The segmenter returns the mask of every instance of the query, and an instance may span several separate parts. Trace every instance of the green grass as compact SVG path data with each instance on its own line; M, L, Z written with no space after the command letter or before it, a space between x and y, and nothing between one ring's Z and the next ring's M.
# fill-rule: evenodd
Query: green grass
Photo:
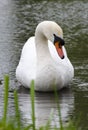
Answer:
M14 96L15 112L15 118L14 116L12 120L12 117L9 117L9 119L7 119L8 103L8 99L9 91L8 93L9 87L9 77L7 76L5 76L4 81L4 107L3 116L1 120L0 121L0 130L51 130L51 121L53 116L53 112L51 110L50 116L45 126L42 126L38 128L36 128L36 124L35 121L36 123L35 112L35 96L34 85L34 81L31 82L31 88L30 92L31 90L30 96L31 94L31 108L32 112L31 113L31 117L32 123L27 126L26 127L22 125L21 120L21 115L19 110L19 106L18 97L16 90L14 92ZM74 126L71 120L66 127L64 127L62 121L61 117L60 106L58 101L56 89L55 91L55 99L57 103L58 110L58 114L60 121L59 119L60 127L61 128L54 127L56 128L52 128L52 130L77 130Z

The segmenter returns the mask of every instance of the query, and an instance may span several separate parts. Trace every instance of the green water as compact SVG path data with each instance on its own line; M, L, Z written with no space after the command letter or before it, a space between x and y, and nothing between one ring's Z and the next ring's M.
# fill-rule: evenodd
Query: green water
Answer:
M71 86L71 90L66 90L61 92L59 98L60 96L60 102L63 115L63 121L66 122L71 115L71 117L76 123L78 118L80 118L79 124L81 129L84 130L82 129L88 130L88 75L88 22L88 1L86 0L58 0L47 0L49 1L43 0L19 0L21 1L15 0L3 0L0 4L0 83L1 88L0 86L1 91L0 89L1 96L0 94L1 105L2 103L3 105L2 97L3 89L2 91L3 81L3 77L6 73L10 75L11 83L14 87L15 85L15 70L18 63L22 47L27 39L34 34L35 29L38 23L44 20L52 20L57 22L62 28L64 32L64 37L66 44L66 48L68 53L68 57L69 57L75 69L75 76L70 86ZM37 94L36 97L36 104L37 108L36 113L37 113L38 123L36 124L42 124L48 117L51 108L55 108L55 118L57 122L57 114L54 101L53 94ZM23 91L19 93L20 103L20 108L24 117L22 118L26 120L30 118L27 116L30 112L29 107L30 109L29 99L28 90L26 90L26 92ZM14 108L13 103L12 92L10 95L11 100L10 105L11 110L15 109ZM0 107L0 113L2 113L2 105ZM10 113L12 112L9 109ZM26 104L26 109L25 107Z

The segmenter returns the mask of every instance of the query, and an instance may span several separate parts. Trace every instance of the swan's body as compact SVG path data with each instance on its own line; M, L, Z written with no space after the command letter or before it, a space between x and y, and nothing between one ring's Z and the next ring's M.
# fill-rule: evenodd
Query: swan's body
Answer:
M64 56L63 58L62 53L61 50L59 56L58 55L58 54L53 43L55 39L54 38L54 34L62 39L63 39L63 34L62 30L59 25L58 25L54 22L48 21L44 21L37 26L35 34L35 37L32 37L28 39L23 48L19 64L17 67L16 72L16 76L19 82L24 86L30 88L30 84L33 79L35 82L35 90L44 91L51 91L55 89L53 88L54 84L55 84L58 90L68 85L71 81L74 75L74 70L72 65L67 56L66 50L65 49L63 45L62 48ZM57 37L56 41L57 43L57 39L58 39Z

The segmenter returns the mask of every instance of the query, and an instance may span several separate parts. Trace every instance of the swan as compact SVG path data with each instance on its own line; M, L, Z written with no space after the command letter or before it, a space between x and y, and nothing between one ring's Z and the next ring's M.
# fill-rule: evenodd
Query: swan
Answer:
M70 61L68 57L67 58L67 53L65 47L64 48L65 42L63 38L63 32L61 28L56 22L52 21L43 21L38 24L35 31L35 36L29 38L23 47L20 60L18 65L16 69L16 77L19 82L25 87L30 88L30 84L33 79L35 82L35 90L38 91L53 91L54 89L54 85L55 85L57 90L59 90L64 87L69 85L68 84L72 81L74 74L74 70L73 66Z

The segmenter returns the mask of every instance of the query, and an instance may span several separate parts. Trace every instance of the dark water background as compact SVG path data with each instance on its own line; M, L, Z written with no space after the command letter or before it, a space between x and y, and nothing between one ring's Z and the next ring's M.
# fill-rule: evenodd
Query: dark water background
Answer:
M10 0L2 0L4 1L0 1L0 117L2 116L3 108L3 79L5 74L8 74L10 77L10 84L11 88L13 88L17 85L15 75L15 70L19 60L21 51L22 48L27 39L34 34L35 29L38 23L44 20L52 20L57 22L62 28L64 32L64 38L66 42L66 47L68 54L69 57L75 69L75 76L72 83L70 84L70 88L68 89L63 90L59 92L59 98L61 109L63 122L68 122L69 118L72 118L76 123L80 118L79 125L82 130L84 130L82 129L88 130L88 1L86 0L50 0L46 1L46 0ZM35 101L36 111L36 121L38 126L43 124L48 120L51 109L53 109L54 113L53 122L52 120L52 125L54 125L54 122L58 123L58 117L56 105L54 98L54 94L52 93L36 93ZM20 110L22 114L22 119L25 123L30 122L30 115L31 111L30 100L29 90L26 90L22 88L19 92L19 98ZM9 92L9 107L8 114L10 115L14 115L14 109L13 92Z

